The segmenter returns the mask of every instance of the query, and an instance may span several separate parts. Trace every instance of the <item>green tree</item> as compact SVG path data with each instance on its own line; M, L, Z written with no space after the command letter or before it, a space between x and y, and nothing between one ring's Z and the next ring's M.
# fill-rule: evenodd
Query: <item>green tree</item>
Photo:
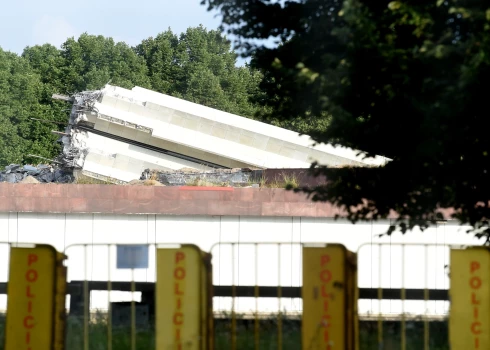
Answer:
M133 49L124 43L115 43L114 39L84 34L77 39L69 38L59 49L49 44L27 47L21 57L2 51L0 57L0 78L1 92L0 116L2 123L0 130L0 165L15 162L37 161L26 157L30 153L50 158L57 157L60 149L51 130L61 130L64 126L31 120L31 117L63 123L67 121L70 105L52 99L53 93L70 94L81 91L99 89L108 83L130 89L137 85L211 107L248 117L255 116L260 107L259 101L267 97L258 87L263 78L263 74L247 65L237 68L237 55L231 48L230 43L220 32L199 27L190 28L179 36L172 33L170 29L153 38L149 38ZM307 124L292 122L290 127L298 129ZM285 122L277 120L278 125Z
M147 67L151 85L154 90L164 93L173 95L177 93L176 85L179 77L178 72L181 67L175 64L175 49L178 44L178 38L170 29L165 32L159 34L155 38L151 37L142 41L135 49L138 55L144 58Z
M327 185L308 190L315 200L328 201L347 209L351 220L386 217L392 209L400 215L399 223L403 231L417 225L424 227L441 217L439 208L454 208L453 217L465 224L472 224L475 234L489 237L488 219L490 215L490 183L489 172L490 140L487 136L486 109L487 83L490 77L490 10L487 2L464 0L428 1L318 0L288 1L281 3L262 0L247 2L236 0L203 0L212 9L220 9L225 27L239 38L244 55L255 54L254 66L266 72L261 86L267 96L263 101L271 115L282 120L318 118L323 114L331 117L328 128L310 133L316 141L346 146L364 151L367 156L383 155L393 159L386 166L378 168L329 169L317 164L313 165L314 173L326 175ZM276 38L279 44L271 49L256 39Z
M12 60L24 67L12 73L12 80L20 79L26 74L32 77L27 93L30 99L19 99L18 105L15 99L8 99L9 108L16 106L23 112L16 114L23 117L5 116L22 141L17 140L10 143L14 145L12 150L5 149L5 152L16 152L14 156L7 153L4 159L0 159L0 164L11 162L36 161L27 157L29 153L55 159L61 149L54 141L58 138L52 134L50 130L61 130L63 126L31 120L31 117L58 122L66 122L68 115L69 105L52 99L53 93L70 94L80 91L98 89L102 88L107 82L130 89L136 85L150 88L150 84L146 64L143 58L138 56L132 48L123 43L116 43L110 38L83 34L76 40L69 38L62 46L60 50L51 45L47 44L41 46L27 47L24 51L22 57L11 56Z
M54 115L51 106L41 104L44 93L44 87L38 74L33 70L25 59L12 53L0 50L0 165L6 165L10 163L20 163L26 160L29 153L34 153L42 156L49 157L58 152L59 148L54 142L57 138L50 133L50 126L32 121L30 117L41 118L49 118Z
M217 30L206 30L203 26L190 28L178 37L170 29L152 38L146 39L136 47L136 52L146 60L152 88L156 91L229 112L248 117L252 117L256 112L257 106L252 100L260 82L260 73L248 67L236 67L237 56L231 48L230 42Z
M63 59L60 80L65 93L72 93L87 90L93 90L100 89L111 80L111 84L126 88L133 88L135 85L148 88L150 87L150 83L147 73L146 63L143 58L138 56L131 47L121 42L117 43L111 38L83 34L76 40L70 37L62 46L60 54Z

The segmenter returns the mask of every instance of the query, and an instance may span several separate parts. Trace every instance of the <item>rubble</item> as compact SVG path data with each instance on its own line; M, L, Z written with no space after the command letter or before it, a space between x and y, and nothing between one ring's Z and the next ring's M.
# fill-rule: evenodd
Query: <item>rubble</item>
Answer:
M41 182L37 180L37 179L30 175L28 175L28 176L24 178L24 179L20 181L20 183L37 184Z
M162 171L146 169L141 175L140 180L145 180L152 179L157 181L166 186L177 186L194 185L198 184L201 186L212 184L217 184L225 186L242 186L249 185L253 176L253 172L250 168L217 169L205 171L201 171L185 168L175 171Z
M138 186L166 186L164 185L158 181L149 179L145 180L133 180L128 183L129 185Z
M6 170L0 171L0 182L19 183L74 183L75 178L71 170L60 168L50 165L39 165L35 166L31 165L26 165L12 164L5 167Z

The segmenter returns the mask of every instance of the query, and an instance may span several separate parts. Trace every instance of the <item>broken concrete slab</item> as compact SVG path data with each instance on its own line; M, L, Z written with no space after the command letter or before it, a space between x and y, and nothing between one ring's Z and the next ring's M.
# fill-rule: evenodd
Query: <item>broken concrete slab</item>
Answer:
M107 84L102 90L77 93L72 96L73 104L68 126L61 140L63 144L63 153L60 158L66 167L80 170L98 177L110 178L126 183L138 177L147 168L163 171L176 171L183 168L194 169L200 172L226 168L300 168L307 169L313 161L333 167L348 166L383 166L388 160L382 157L365 159L354 150L328 145L317 145L307 136L267 124L200 105L138 87L128 90Z
M37 180L37 179L30 175L24 178L24 179L20 181L20 183L29 184L38 184L41 182Z

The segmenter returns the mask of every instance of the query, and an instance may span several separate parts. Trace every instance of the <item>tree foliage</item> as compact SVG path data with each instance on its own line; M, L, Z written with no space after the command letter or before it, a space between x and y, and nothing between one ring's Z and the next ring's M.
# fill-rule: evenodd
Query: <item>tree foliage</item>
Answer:
M203 0L212 9L221 9L224 27L239 38L243 54L255 56L254 65L266 73L261 86L267 97L262 100L276 118L282 120L317 119L323 115L330 116L329 128L310 132L315 141L346 146L364 151L366 156L383 155L393 159L386 166L378 168L346 169L329 169L315 163L312 167L315 173L326 175L329 183L309 191L315 200L328 201L347 209L351 220L386 218L392 209L399 214L399 223L403 231L418 225L424 227L441 217L440 208L451 208L454 217L462 223L472 225L477 235L489 236L488 220L490 216L490 140L487 135L487 85L490 75L490 8L487 2L475 0L390 1L386 0L311 0L276 2L265 0ZM271 48L256 39L276 38L278 45Z
M21 160L30 153L48 157L52 155L58 148L52 143L56 139L49 134L51 129L49 125L30 121L31 117L40 117L48 119L54 119L55 109L50 107L56 104L49 105L42 103L46 95L45 85L41 81L39 74L33 69L25 59L16 55L0 50L0 165Z
M190 28L178 37L170 29L153 38L149 38L136 47L136 52L146 60L152 87L158 91L211 107L252 118L258 106L250 100L258 90L258 85L261 79L260 73L247 67L236 67L237 55L232 51L230 43L219 31L212 30L208 31L201 26L194 28Z
M26 48L21 56L6 52L0 51L0 166L8 164L35 161L26 155L31 154L52 158L59 154L58 137L52 134L51 130L59 129L63 126L30 120L36 118L63 123L67 121L69 105L52 99L52 93L69 94L86 90L100 89L108 83L126 88L140 86L215 108L247 117L253 117L258 109L257 98L261 93L258 87L263 75L249 66L237 67L237 56L231 48L230 43L220 32L200 27L190 28L179 36L168 30L152 38L148 38L133 48L123 43L116 43L112 38L83 34L78 39L68 38L60 49L48 44Z

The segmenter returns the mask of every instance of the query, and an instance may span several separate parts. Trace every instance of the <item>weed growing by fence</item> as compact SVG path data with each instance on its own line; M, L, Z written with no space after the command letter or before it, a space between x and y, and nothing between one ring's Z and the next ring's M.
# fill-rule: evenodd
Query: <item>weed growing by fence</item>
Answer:
M284 350L296 350L301 349L301 321L299 317L292 317L284 316L282 320L283 337L282 342ZM277 349L277 331L278 319L276 314L268 317L261 317L259 323L259 341L260 349ZM254 318L238 318L236 332L237 350L255 350L254 323ZM448 339L448 321L430 321L429 326L429 344L431 350L449 350ZM90 340L90 350L105 349L107 344L107 324L105 316L99 315L91 322L89 334ZM229 350L231 343L231 319L222 317L215 318L215 350ZM360 321L360 350L378 350L377 335L377 321ZM83 323L81 318L69 318L67 328L67 349L74 350L83 350ZM420 321L406 321L406 349L423 349L424 322ZM383 321L384 349L401 349L401 323L397 321ZM153 326L137 329L137 350L155 349L155 331ZM129 350L131 342L129 327L113 327L113 350Z

